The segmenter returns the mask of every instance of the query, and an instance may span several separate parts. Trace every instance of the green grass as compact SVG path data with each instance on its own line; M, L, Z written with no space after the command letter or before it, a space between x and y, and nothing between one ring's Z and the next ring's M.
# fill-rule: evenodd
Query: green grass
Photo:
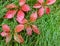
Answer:
M27 36L25 31L21 32L23 37L25 41L24 44L20 44L16 42L13 42L13 38L8 45L7 43L7 46L60 46L60 0L57 0L56 3L48 7L52 8L51 9L51 13L48 15L45 14L33 24L36 24L37 25L41 33L40 35L36 35L34 32L31 37ZM2 24L8 24L10 26L12 31L13 31L14 27L18 24L15 19L15 16L12 20L4 19L3 18L3 17L5 14L7 10L5 7L7 4L13 3L17 5L18 5L18 0L9 0L11 1L5 0L0 0L0 26ZM27 0L27 4L29 4L31 8L31 11L27 13L25 17L28 19L31 13L37 9L33 9L32 6L35 4L36 0ZM5 41L4 39L6 38L2 38L0 35L0 46L6 46ZM0 27L0 33L2 31L1 26Z

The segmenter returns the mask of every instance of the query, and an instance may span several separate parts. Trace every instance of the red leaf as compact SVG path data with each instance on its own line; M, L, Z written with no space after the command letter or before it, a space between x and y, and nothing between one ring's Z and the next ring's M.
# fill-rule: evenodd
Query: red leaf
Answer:
M32 35L32 28L29 26L27 26L26 29L27 33L29 36Z
M19 39L20 39L20 43L23 43L24 41L24 40L21 35L18 35Z
M7 24L3 24L2 27L3 31L8 32L10 32L10 28Z
M21 10L19 10L17 16L16 20L20 23L21 23L24 18L25 15L23 11Z
M28 22L25 18L23 20L18 23L23 24L24 24Z
M46 14L49 14L50 12L50 8L48 7L46 7Z
M33 12L35 13L32 13L30 17L30 21L32 22L36 21L37 17L37 12Z
M10 42L12 37L8 32L8 35L6 37L6 44Z
M37 3L32 7L35 8L40 8L41 6L41 4L39 2Z
M2 32L1 35L2 37L6 37L7 33L6 32Z
M17 22L20 23L22 22L20 21L22 21L20 17L16 18Z
M24 4L21 9L25 12L31 11L30 10L30 6L28 4Z
M39 29L36 27L38 26L32 25L32 28L33 32L37 33L35 34L40 34Z
M23 20L25 15L23 11L21 10L19 10L17 14L17 18L20 18L18 19L19 21Z
M55 0L47 0L46 4L47 2L47 5L51 5L55 3L57 1Z
M24 25L20 24L16 26L15 29L16 32L20 32L24 29Z
M38 10L38 14L40 18L44 13L44 8L42 7Z
M44 4L44 0L37 0L38 2L42 4L43 2Z
M24 41L24 40L21 35L14 34L14 38L16 42L17 41L19 43L23 43Z
M7 5L6 8L11 8L9 9L16 8L18 7L16 5L12 3L12 4Z
M8 11L7 11L6 15L3 17L9 19L13 18L16 13L16 10L10 10Z
M22 6L25 4L26 0L19 0L19 5Z
M19 22L17 23L24 24L28 22L25 18L22 20L19 19L21 18L17 18L15 19Z

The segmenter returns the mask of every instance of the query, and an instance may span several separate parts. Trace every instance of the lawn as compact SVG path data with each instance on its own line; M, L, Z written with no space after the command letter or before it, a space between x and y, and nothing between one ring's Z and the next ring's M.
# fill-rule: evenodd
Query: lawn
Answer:
M22 35L24 39L25 40L23 44L19 43L18 43L15 41L14 40L12 35L12 40L6 45L5 42L5 38L3 38L0 34L0 46L56 46L60 46L60 0L57 0L53 5L49 6L51 10L50 14L46 15L48 14L45 14L41 17L35 22L33 23L36 25L37 25L40 31L40 34L38 35L34 33L33 32L32 36L29 36L27 35L25 30L21 32ZM11 32L12 30L13 31L14 27L18 24L15 19L17 17L12 18L11 20L7 19L4 19L3 17L7 11L8 10L4 7L8 4L13 3L17 5L18 7L18 0L0 0L0 32L2 32L2 28L1 25L4 24L8 24L11 28ZM30 5L31 9L31 11L27 13L26 12L25 18L28 19L29 19L31 13L37 10L38 9L34 9L33 6L36 2L36 0L27 0L26 3ZM12 32L12 33L13 33L13 32Z

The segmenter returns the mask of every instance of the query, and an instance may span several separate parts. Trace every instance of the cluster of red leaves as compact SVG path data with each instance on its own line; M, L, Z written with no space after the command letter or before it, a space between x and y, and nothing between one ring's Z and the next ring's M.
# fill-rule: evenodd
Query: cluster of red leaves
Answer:
M31 33L34 32L37 34L40 34L39 30L36 25L33 24L33 21L34 23L37 19L39 14L39 18L40 17L44 14L44 10L46 10L46 14L49 14L50 12L50 8L46 6L49 5L50 5L56 2L56 0L47 0L45 3L44 0L37 0L38 2L32 7L37 8L39 8L38 12L33 12L30 16L30 20L29 21L23 17L25 17L25 12L27 12L31 10L28 4L26 4L26 0L19 0L19 4L20 8L18 7L14 4L10 4L5 7L8 9L9 9L4 17L6 19L10 19L14 17L16 14L17 16L16 15L16 20L19 24L14 28L14 40L18 42L19 43L23 43L24 41L24 40L21 35L22 34L17 34L20 32L24 30L25 28L26 30L26 31L29 36L33 34ZM12 36L10 30L10 28L7 24L3 24L2 26L3 32L2 31L1 36L6 38L6 43L7 43L11 40ZM17 10L16 11L16 9L17 9Z
M45 0L37 0L37 3L32 7L34 8L38 8L38 12L37 12L40 18L44 13L44 10L46 14L49 14L50 12L50 7L49 9L48 5L51 5L55 3L57 1L55 0L46 0L46 2L43 1Z

